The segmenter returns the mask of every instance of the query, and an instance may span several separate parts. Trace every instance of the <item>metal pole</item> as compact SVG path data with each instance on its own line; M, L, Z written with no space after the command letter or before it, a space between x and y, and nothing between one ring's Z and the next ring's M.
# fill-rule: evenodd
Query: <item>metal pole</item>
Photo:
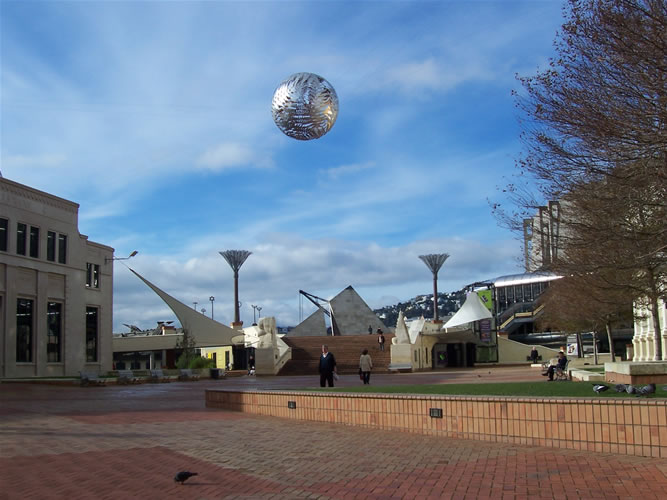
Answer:
M434 321L434 323L437 323L439 319L438 316L438 302L437 281L437 273L433 273L433 287L434 291L433 295Z
M210 296L209 299L211 303L211 318L213 321L214 317L214 302L215 298L214 296Z

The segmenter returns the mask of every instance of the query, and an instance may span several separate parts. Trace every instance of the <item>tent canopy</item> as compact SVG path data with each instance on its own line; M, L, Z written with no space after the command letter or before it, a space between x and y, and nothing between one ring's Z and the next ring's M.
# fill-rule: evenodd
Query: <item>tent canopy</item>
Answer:
M492 314L479 297L477 293L472 292L468 294L465 302L459 310L443 326L444 329L450 328L461 325L484 319L488 319L492 318Z

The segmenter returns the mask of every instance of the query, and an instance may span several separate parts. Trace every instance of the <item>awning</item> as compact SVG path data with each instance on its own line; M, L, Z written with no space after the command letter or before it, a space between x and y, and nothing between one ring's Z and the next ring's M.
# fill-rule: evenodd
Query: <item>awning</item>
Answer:
M492 314L479 297L477 293L473 292L468 294L465 302L452 318L443 325L444 329L450 328L461 325L484 319L488 319L492 318Z

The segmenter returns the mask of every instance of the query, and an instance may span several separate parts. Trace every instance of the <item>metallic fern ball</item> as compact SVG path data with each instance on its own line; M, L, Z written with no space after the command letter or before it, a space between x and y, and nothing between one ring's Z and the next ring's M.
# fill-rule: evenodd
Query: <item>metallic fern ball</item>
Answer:
M300 140L308 140L320 138L332 128L338 115L338 98L334 89L328 81L314 73L296 73L279 84L274 93L272 103L272 118L280 130L288 136Z

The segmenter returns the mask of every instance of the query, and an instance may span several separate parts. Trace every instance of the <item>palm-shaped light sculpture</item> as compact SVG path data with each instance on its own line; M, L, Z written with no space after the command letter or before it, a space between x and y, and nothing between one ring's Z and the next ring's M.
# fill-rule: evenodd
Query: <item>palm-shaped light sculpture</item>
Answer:
M238 277L239 269L251 254L251 251L241 250L228 250L226 251L219 251L220 255L228 262L234 273L234 298L235 302L234 313L234 321L232 326L242 326L240 319L239 295L238 292Z
M437 303L438 299L437 288L437 276L440 269L449 256L450 255L445 253L443 254L436 254L420 255L419 257L427 266L431 271L433 275L433 286L434 290L433 295L433 322L438 323L438 307Z

